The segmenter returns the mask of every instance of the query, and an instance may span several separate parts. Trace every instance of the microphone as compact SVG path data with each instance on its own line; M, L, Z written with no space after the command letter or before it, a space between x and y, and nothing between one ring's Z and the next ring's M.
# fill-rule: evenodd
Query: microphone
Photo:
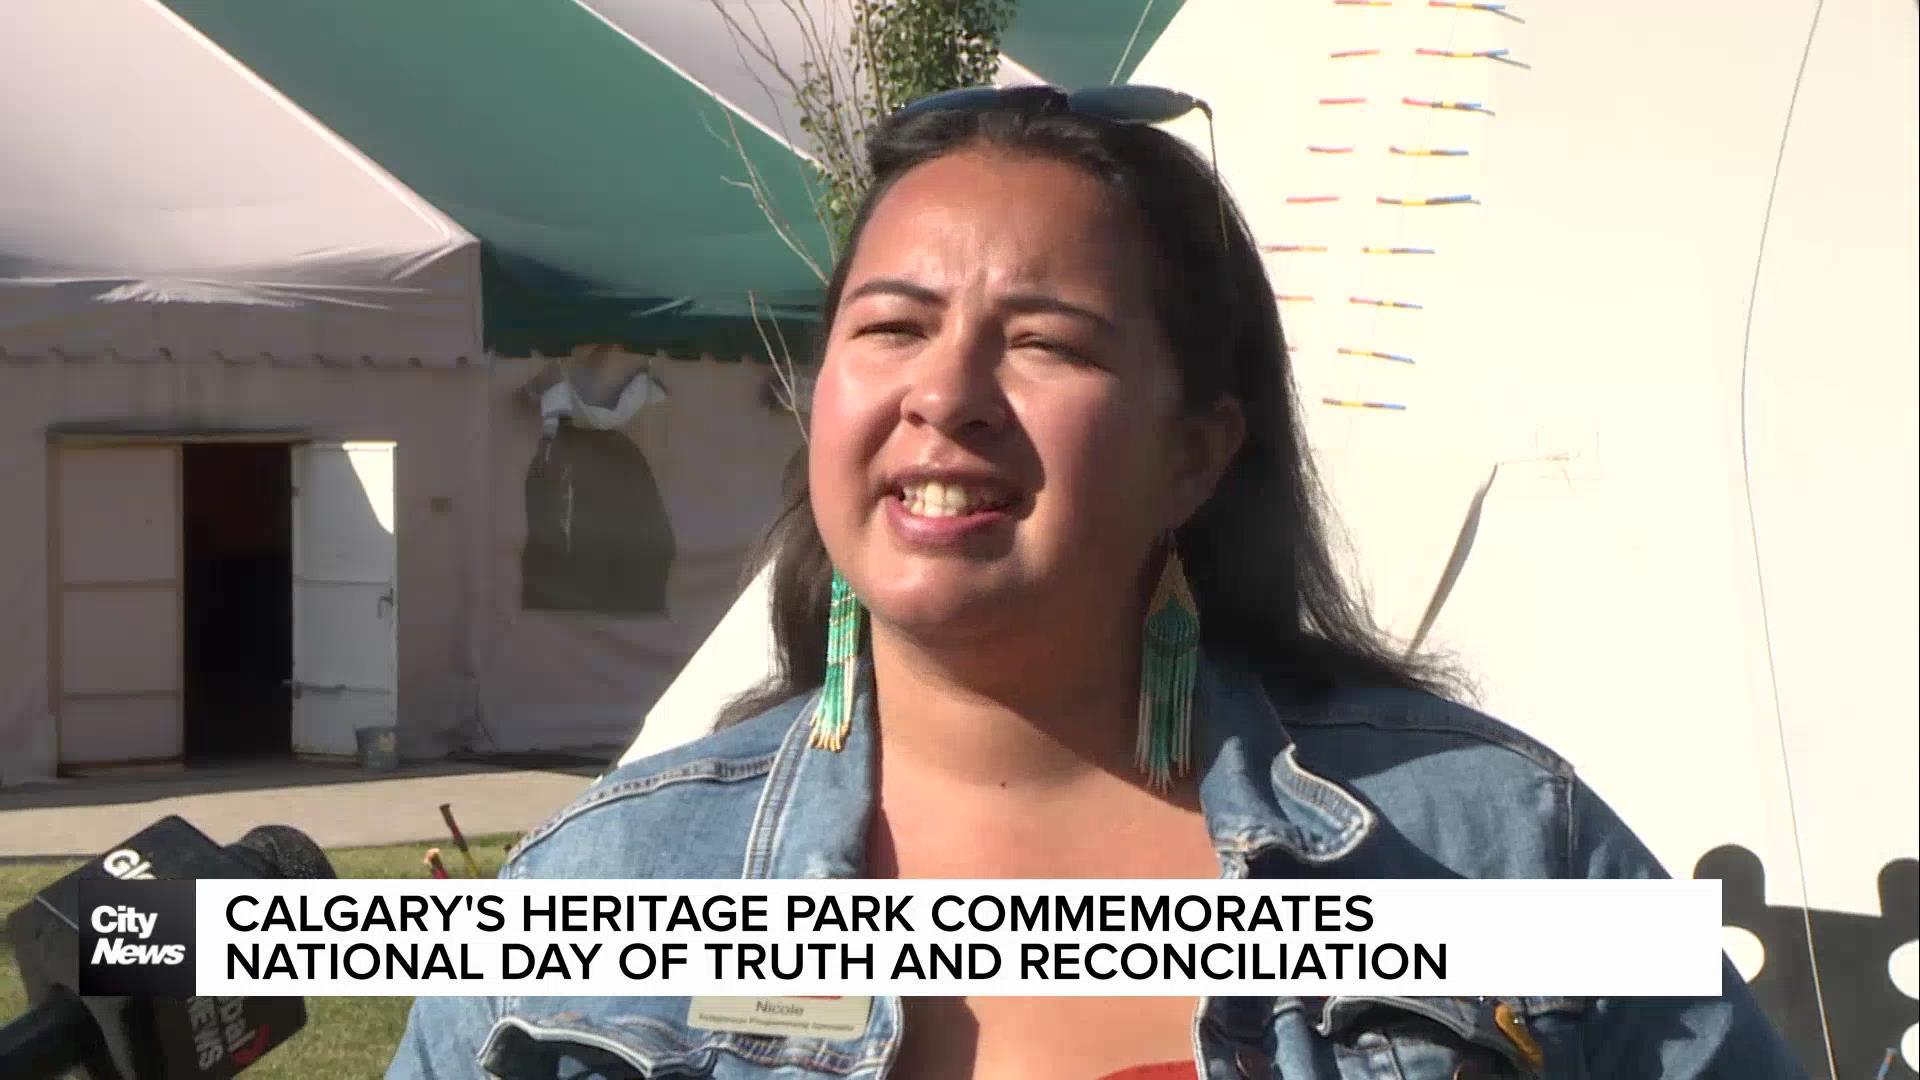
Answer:
M324 853L304 832L285 826L261 826L223 848L177 815L158 821L45 889L8 917L8 929L31 1008L0 1029L0 1076L25 1080L60 1077L77 1067L91 1080L225 1080L300 1030L307 1020L300 997L187 999L83 996L79 994L80 881L103 879L335 878Z

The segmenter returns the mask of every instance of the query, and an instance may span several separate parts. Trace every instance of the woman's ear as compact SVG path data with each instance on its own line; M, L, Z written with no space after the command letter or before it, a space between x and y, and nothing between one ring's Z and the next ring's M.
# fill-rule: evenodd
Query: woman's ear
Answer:
M1169 527L1181 526L1210 498L1222 477L1244 443L1246 433L1244 412L1238 400L1230 395L1222 395L1209 407L1182 419L1182 449L1174 490L1175 519Z

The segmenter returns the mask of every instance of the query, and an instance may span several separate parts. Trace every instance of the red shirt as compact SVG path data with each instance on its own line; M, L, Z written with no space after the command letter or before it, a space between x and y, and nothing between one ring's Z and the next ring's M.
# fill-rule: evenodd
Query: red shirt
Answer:
M1198 1080L1197 1068L1192 1061L1176 1061L1157 1064L1135 1066L1108 1074L1099 1080Z

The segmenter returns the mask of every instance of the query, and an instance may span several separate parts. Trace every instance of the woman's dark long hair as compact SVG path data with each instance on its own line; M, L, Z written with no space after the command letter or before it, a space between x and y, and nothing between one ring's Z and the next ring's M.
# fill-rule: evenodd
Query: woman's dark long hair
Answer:
M1204 409L1226 394L1238 400L1246 420L1246 439L1210 499L1175 535L1200 613L1205 651L1250 665L1263 675L1311 693L1332 685L1379 685L1447 692L1454 682L1441 664L1392 649L1339 579L1328 542L1323 496L1305 446L1278 309L1260 254L1235 205L1216 187L1213 168L1178 139L1148 126L1117 124L1056 109L1024 107L1010 94L1008 107L979 111L935 111L883 123L868 139L873 180L823 298L823 342L837 313L851 259L874 209L900 177L919 164L970 147L1070 164L1102 182L1138 215L1153 250L1151 286L1161 322L1180 365L1187 408ZM775 559L771 606L779 669L769 681L730 703L720 723L738 722L823 683L831 566L812 514L803 470L789 478L787 503L753 564Z

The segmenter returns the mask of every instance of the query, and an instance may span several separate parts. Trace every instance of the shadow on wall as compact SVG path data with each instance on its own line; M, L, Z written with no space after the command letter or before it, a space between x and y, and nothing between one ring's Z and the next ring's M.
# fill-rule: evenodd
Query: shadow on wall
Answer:
M1821 992L1838 1076L1914 1080L1916 1071L1896 1053L1889 1064L1888 1051L1899 1047L1909 1028L1920 1020L1920 1008L1893 981L1889 963L1896 950L1920 937L1920 861L1902 858L1885 864L1878 877L1881 915L1873 916L1814 909L1768 906L1765 901L1765 872L1759 857L1743 847L1727 844L1701 856L1692 877L1722 881L1724 923L1751 932L1764 947L1763 965L1751 984L1754 994L1812 1076L1828 1076L1826 1040L1822 1032L1808 944L1808 924L1820 957Z
M641 449L621 431L583 429L563 419L553 434L543 438L528 469L525 487L527 538L523 554L522 605L525 609L591 612L626 615L666 613L666 587L675 554L675 542L662 493Z

